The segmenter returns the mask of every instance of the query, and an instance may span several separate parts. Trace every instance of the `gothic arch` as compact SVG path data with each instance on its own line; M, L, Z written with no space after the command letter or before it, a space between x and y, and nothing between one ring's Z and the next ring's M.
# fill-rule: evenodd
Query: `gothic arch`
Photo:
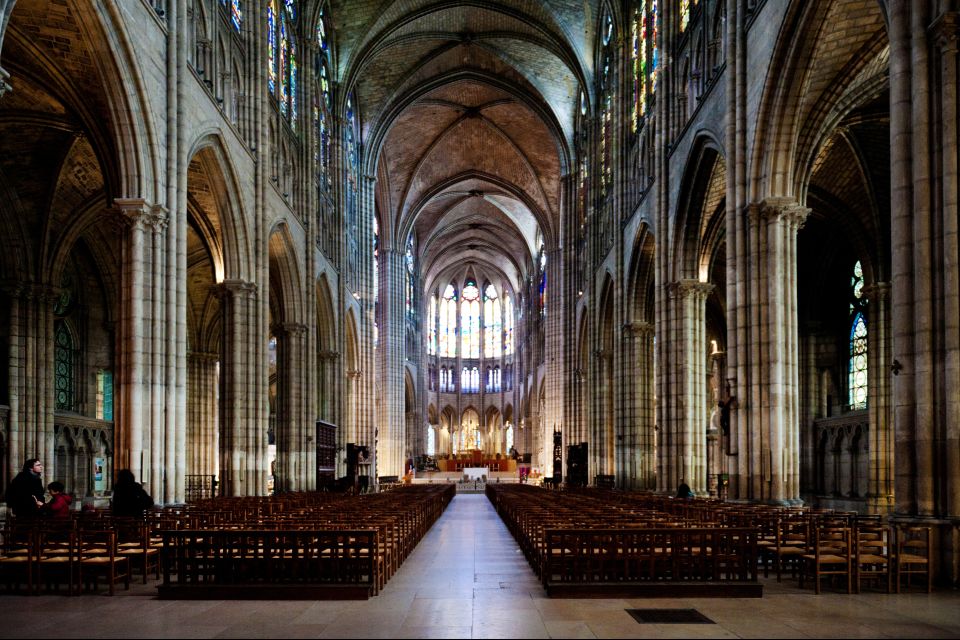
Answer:
M766 76L758 117L750 170L750 201L759 202L769 196L788 197L804 203L804 186L816 148L831 120L836 118L835 110L844 104L844 96L862 80L864 73L871 73L870 65L887 50L888 45L883 8L877 2L870 13L847 14L838 0L792 0L785 16Z
M711 181L718 163L723 163L719 144L708 134L702 131L695 141L687 163L679 191L680 196L675 217L674 239L671 281L690 279L704 279L701 266L704 243L704 225L709 224L716 210L706 212L707 197L711 189Z
M302 291L299 262L295 246L286 222L280 222L271 231L268 244L270 261L270 269L271 311L276 314L273 318L273 322L294 322L303 323L305 317L303 310ZM272 295L275 290L278 296Z
M209 218L202 226L203 234L214 258L217 281L240 279L251 280L254 275L252 246L241 199L239 195L242 191L237 177L237 173L220 131L207 131L200 134L191 146L189 154L190 162L187 176L200 170L210 187L210 202L204 211ZM191 180L187 179L189 192Z

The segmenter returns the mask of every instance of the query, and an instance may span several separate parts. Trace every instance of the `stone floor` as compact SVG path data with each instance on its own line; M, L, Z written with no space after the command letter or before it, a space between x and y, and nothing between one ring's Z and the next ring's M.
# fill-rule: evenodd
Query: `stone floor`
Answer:
M484 496L460 494L379 595L365 602L239 601L157 601L154 585L137 585L115 597L0 596L0 637L86 638L91 637L267 637L290 638L324 637L417 638L447 637L502 638L817 637L901 637L960 638L960 593L949 591L895 595L879 594L848 595L831 593L817 596L788 579L781 585L766 579L763 599L628 599L548 600L507 529ZM626 612L627 608L695 608L716 624L639 624Z

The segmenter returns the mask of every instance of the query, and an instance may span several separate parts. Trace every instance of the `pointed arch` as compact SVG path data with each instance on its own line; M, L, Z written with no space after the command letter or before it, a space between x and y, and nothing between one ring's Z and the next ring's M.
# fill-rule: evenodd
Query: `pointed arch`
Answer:
M275 310L274 322L298 322L303 323L305 318L302 303L302 290L299 263L289 227L286 222L280 222L271 230L268 243L270 270L271 310ZM275 300L273 294L274 290L280 294Z

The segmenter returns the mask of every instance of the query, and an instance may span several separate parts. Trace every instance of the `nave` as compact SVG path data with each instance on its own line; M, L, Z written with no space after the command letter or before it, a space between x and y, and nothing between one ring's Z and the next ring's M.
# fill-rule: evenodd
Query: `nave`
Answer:
M263 637L291 638L324 637L412 638L447 637L465 638L776 637L907 637L948 638L960 636L960 594L947 590L890 595L878 593L847 595L827 592L818 596L791 583L761 578L765 596L761 599L548 599L517 545L485 496L477 494L459 494L378 596L366 601L337 602L239 601L161 601L156 598L155 582L142 586L137 580L128 592L120 590L116 597L4 596L0 637ZM716 624L638 624L625 612L629 608L694 608Z

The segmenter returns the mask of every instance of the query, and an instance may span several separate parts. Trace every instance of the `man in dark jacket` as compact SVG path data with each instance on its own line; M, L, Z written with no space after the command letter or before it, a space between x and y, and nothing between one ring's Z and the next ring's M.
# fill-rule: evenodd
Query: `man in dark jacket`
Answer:
M44 504L44 489L41 477L43 470L43 466L39 459L27 459L21 471L8 486L5 499L7 504L12 510L15 516L19 518L39 516L40 509Z

